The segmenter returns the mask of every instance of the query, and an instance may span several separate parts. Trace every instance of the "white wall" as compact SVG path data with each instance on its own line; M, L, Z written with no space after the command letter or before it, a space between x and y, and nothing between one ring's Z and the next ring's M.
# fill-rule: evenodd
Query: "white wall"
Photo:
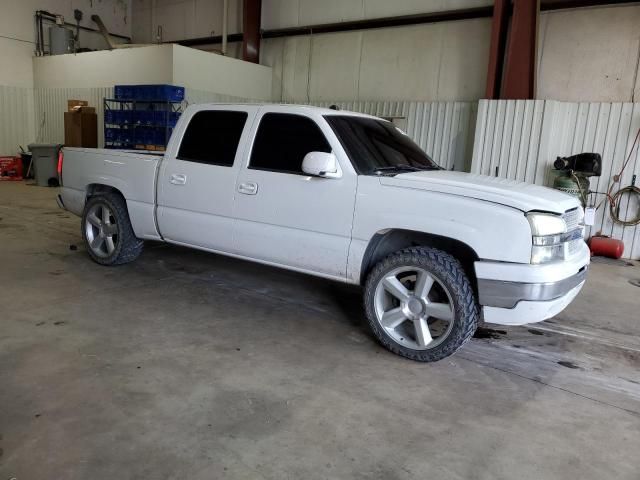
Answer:
M614 6L549 12L541 14L538 56L537 98L573 101L640 101L640 77L638 73L638 63L640 56L640 5Z
M486 19L472 20L342 33L264 40L261 47L263 63L274 67L273 99L285 101L321 101L327 99L358 100L476 100L484 94L491 23Z
M112 87L116 84L139 84L172 83L173 75L173 45L158 45L145 47L110 50L72 54L37 57L33 57L34 84L35 88L75 88L98 87Z
M156 43L159 25L162 29L162 41L172 41L193 38L204 37L222 34L223 0L133 0L133 42L138 43ZM242 0L229 0L228 15L228 33L237 33L242 31Z
M83 88L112 87L116 84L173 84L201 91L206 91L229 96L265 100L271 99L272 68L173 44L165 44L115 50L40 57L33 57L34 82L35 88Z
M476 100L484 96L491 25L491 19L477 20L364 31L266 40L262 42L261 63L274 67L272 99L287 101L322 101L326 99L366 100ZM632 101L640 96L640 76L637 71L640 48L640 5L633 4L543 12L540 17L537 88L537 98L579 101ZM406 15L489 5L490 0L263 0L262 29L271 29L365 19L394 15ZM151 26L163 25L165 40L206 36L221 33L222 0L155 0L156 8L151 8L154 0L135 0L133 7L135 41L150 40ZM230 8L229 33L241 31L241 0L229 0ZM229 49L229 56L240 56L240 44L232 43ZM202 49L219 49L220 45L209 45Z
M10 69L5 62L0 70L0 85L7 85L31 87L33 82L31 63L31 57L34 53L36 36L34 15L36 10L45 10L55 14L62 14L67 22L74 23L73 10L77 8L83 11L84 17L80 25L96 28L90 18L92 14L99 14L109 30L114 33L129 36L131 32L131 6L129 0L106 0L89 2L85 0L1 0L0 7L0 59L11 59ZM104 41L100 35L80 30L80 46L91 48L104 48ZM49 23L44 23L45 42L48 46L48 29Z
M254 64L190 48L173 45L173 84L180 85L196 90L213 92L226 95L262 100L270 100L271 94L272 69L266 66Z
M262 0L262 29L273 29L368 19L435 12L485 6L493 4L493 0L327 0Z
M419 100L471 100L479 98L484 91L490 32L490 19L345 33L266 40L261 44L261 63L274 68L272 99L276 101L307 101L375 99L380 100L410 99ZM262 29L268 29L421 13L490 5L492 0L334 0L262 0ZM222 0L135 0L133 6L134 28L134 42L153 42L158 25L163 27L163 41L218 35L222 29ZM229 33L241 32L242 27L242 0L229 0ZM240 56L240 43L230 43L228 56ZM206 50L220 50L220 44L201 47Z
M0 0L0 155L17 154L19 145L25 146L35 140L38 134L34 114L34 81L32 57L35 51L36 36L34 15L36 10L45 10L51 13L63 15L67 22L75 22L73 18L73 9L83 10L84 18L80 25L96 28L90 18L92 14L99 14L109 30L115 33L127 36L131 35L131 6L128 0ZM80 46L90 48L104 48L105 44L104 39L98 34L80 30ZM48 28L50 24L45 22L44 27L45 42L48 46Z

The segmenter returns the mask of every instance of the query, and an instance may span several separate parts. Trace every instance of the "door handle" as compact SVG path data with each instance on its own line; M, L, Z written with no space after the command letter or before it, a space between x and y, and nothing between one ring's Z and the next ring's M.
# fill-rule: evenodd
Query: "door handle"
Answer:
M186 183L186 175L182 174L172 174L170 178L170 183L177 185L185 185Z
M258 190L258 186L256 183L252 182L246 182L238 185L238 192L244 194L250 195L254 195L256 194Z

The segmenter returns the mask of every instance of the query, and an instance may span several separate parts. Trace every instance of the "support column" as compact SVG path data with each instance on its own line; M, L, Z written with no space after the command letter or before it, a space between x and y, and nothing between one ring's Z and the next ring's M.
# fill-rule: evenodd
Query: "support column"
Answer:
M500 98L500 94L503 72L504 58L506 47L508 29L510 12L510 0L495 0L493 10L491 39L489 60L487 77L486 98L491 99L496 99Z
M243 5L243 41L242 56L243 60L255 63L259 63L260 42L261 0L244 0Z
M535 85L538 18L540 9L539 0L513 0L513 13L507 47L501 93L500 98L509 99L533 99L535 95Z

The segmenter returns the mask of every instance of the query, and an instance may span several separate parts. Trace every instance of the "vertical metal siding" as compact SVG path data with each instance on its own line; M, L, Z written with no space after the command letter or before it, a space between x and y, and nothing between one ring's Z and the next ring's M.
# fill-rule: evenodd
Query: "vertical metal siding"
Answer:
M313 105L327 108L333 104L344 110L353 111L383 117L392 117L405 118L407 122L406 133L442 166L448 169L469 171L477 108L477 102L423 102L401 101L325 101L310 103ZM190 89L186 89L185 96L188 104L216 102L265 103L261 101Z
M19 146L23 146L26 150L28 144L33 142L35 138L33 123L33 93L32 89L28 88L5 86L0 86L0 155L15 155L19 153Z
M591 179L591 191L607 192L614 175L618 174L631 149L636 134L640 126L640 103L579 103L533 100L481 100L479 104L471 171L549 186L553 183L552 164L556 157L590 151L602 153L603 169L601 177ZM598 232L622 240L625 244L625 258L640 259L640 226L624 226L616 224L610 219L608 202L597 211L595 225L587 230L587 237ZM640 153L635 150L619 184L614 187L614 191L631 183L634 173L640 180ZM630 216L640 207L636 199L625 198L621 203L621 217ZM600 203L604 197L598 194L596 203Z
M246 98L217 93L186 88L185 91L185 100L187 105L193 104L212 103L260 103L260 101Z
M90 106L95 107L98 121L98 146L102 147L104 143L104 120L103 98L113 98L113 88L107 87L97 87L95 88L66 88L62 89L42 88L34 89L35 105L35 134L37 143L64 143L64 113L67 109L67 99L87 100Z
M403 101L324 101L312 103L314 105L324 107L335 105L344 110L353 111L383 117L393 117L406 118L407 124L406 133L438 163L445 168L466 171L470 168L470 160L472 149L477 103L473 102L425 102Z

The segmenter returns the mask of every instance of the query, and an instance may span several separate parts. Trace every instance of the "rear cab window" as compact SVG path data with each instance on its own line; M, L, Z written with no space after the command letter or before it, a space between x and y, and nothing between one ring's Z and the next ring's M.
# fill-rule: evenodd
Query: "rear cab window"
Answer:
M209 110L196 112L192 117L187 127L178 152L177 159L187 161L227 167L233 166L240 139L248 117L247 112L238 111Z

